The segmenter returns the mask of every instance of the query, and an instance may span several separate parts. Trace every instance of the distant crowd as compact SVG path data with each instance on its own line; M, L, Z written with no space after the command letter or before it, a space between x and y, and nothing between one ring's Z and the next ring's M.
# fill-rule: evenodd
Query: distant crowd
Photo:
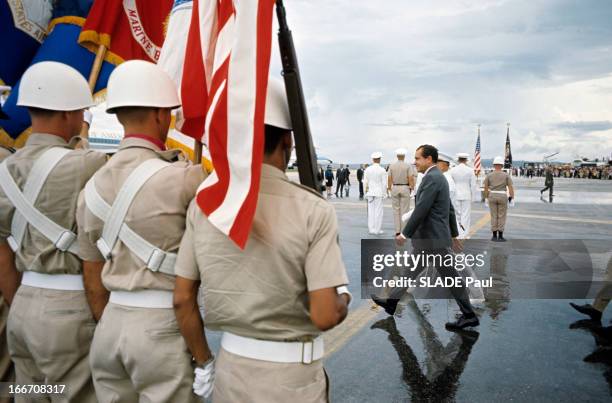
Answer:
M612 180L612 166L588 167L571 167L567 166L565 167L553 167L552 171L554 178L572 178L595 179ZM534 177L541 177L545 176L546 168L513 168L513 176Z

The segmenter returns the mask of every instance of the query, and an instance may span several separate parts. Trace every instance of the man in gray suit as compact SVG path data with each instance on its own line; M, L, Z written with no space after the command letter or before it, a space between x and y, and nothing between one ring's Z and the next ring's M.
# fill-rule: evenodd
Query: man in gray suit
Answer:
M423 145L416 149L415 162L418 172L425 174L415 196L415 207L402 232L396 238L397 246L402 246L409 237L412 242L413 254L423 254L427 256L431 256L433 261L446 261L445 257L453 253L451 247L456 251L461 251L461 241L457 239L458 232L454 209L451 202L447 180L436 165L438 158L438 150L432 145ZM479 321L469 301L467 290L462 283L462 287L451 287L450 291L455 299L463 315L457 321L446 323L447 330L456 330L479 325ZM406 288L394 288L386 300L379 299L373 296L374 302L383 307L388 314L393 315L400 299L406 292ZM435 268L441 277L461 277L452 265ZM413 277L425 269L426 265L419 265L413 272Z

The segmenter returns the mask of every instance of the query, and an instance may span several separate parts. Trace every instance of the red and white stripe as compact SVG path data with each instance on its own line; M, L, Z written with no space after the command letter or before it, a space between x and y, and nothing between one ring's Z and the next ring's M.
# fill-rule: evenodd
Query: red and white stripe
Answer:
M186 51L181 91L185 121L181 130L208 145L214 168L213 173L201 184L196 197L197 204L213 225L226 234L240 247L244 249L251 227L257 202L264 145L264 114L272 40L272 23L274 0L245 1L217 0L194 0L192 17Z
M474 160L474 171L477 176L480 172L481 170L481 158L480 154L481 150L480 136L480 132L479 131L475 149Z

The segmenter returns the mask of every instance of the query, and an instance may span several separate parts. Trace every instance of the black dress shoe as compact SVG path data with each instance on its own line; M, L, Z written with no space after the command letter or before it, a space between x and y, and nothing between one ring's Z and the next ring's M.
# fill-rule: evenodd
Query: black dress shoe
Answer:
M479 326L479 321L476 315L468 317L469 316L462 315L458 320L454 322L450 322L446 323L445 328L450 331L455 331L464 329L468 327L474 327Z
M498 231L493 231L493 235L491 239L491 241L495 241L494 242L498 241L497 232Z
M498 231L498 242L506 242L506 240L503 236L503 231Z
M599 322L601 321L602 313L589 304L582 305L578 305L573 303L570 303L570 307L571 306L576 310L581 313L588 316L594 321Z
M371 297L374 303L384 308L385 312L390 315L394 315L395 312L399 301L398 299L389 299L385 300L378 298L373 295Z

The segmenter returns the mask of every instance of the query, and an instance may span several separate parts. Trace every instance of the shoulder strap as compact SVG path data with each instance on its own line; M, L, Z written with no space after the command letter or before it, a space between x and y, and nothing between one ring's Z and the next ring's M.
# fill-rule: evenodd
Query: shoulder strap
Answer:
M19 249L28 223L35 228L48 239L55 244L56 248L62 251L68 251L74 254L78 253L75 233L62 227L51 220L33 206L50 173L55 167L71 150L57 147L47 150L35 163L25 183L23 194L11 175L5 162L0 165L0 185L9 199L16 208L11 227L12 236L8 239L11 248L15 251Z
M53 147L43 153L35 162L29 174L23 189L23 196L33 204L36 203L39 194L50 173L63 157L67 155L71 150L65 148ZM28 221L26 217L17 209L14 214L11 227L12 239L16 243L16 248L20 247Z
M148 268L153 271L160 271L167 274L174 275L174 264L176 260L176 254L167 253L148 242L128 227L124 222L128 210L138 192L149 179L162 169L172 165L168 162L158 159L151 159L142 163L130 174L121 188L112 206L105 202L95 188L94 176L87 184L85 188L85 201L89 210L100 219L105 222L101 238L97 242L98 248L106 259L111 259L112 251L117 240L120 239L135 255L146 263Z

